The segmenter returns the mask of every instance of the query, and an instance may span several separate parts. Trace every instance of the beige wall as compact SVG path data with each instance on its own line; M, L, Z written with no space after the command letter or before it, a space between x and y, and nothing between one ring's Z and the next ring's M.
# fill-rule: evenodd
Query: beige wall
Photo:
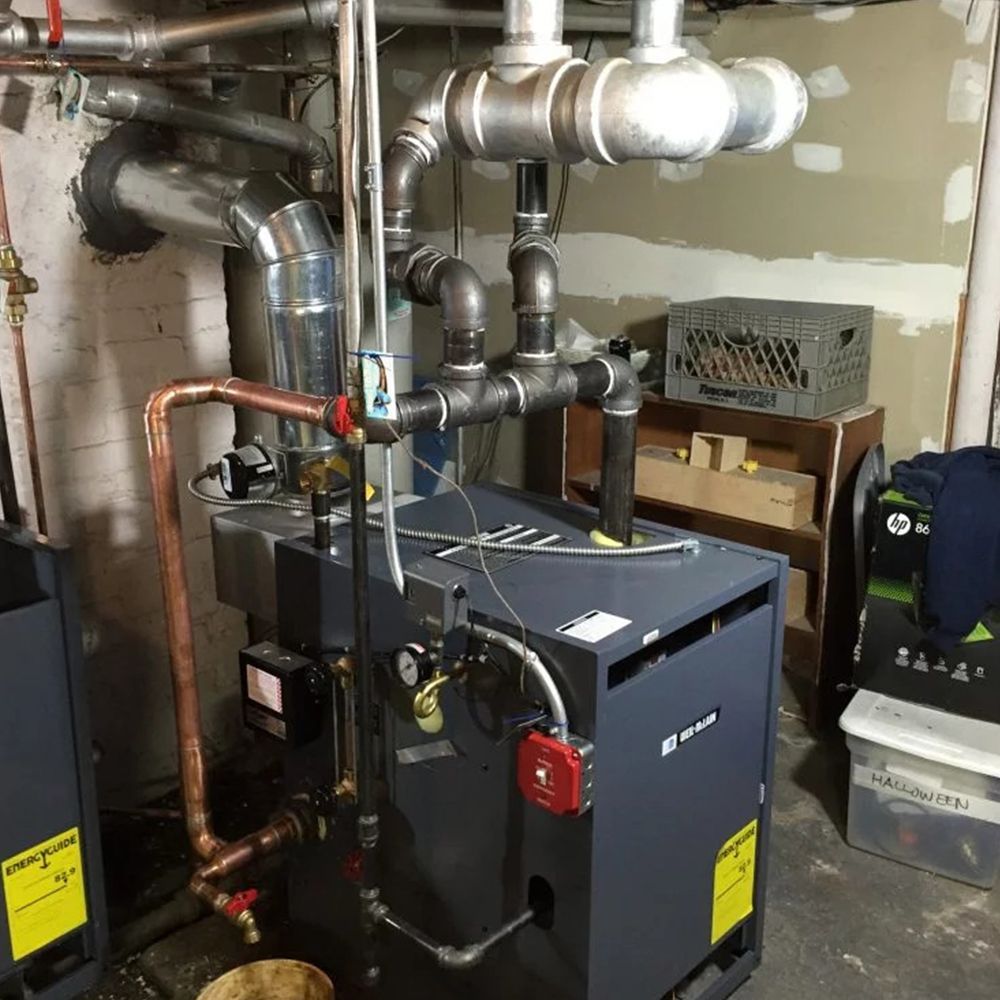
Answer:
M919 0L826 12L758 8L725 15L718 33L701 41L716 60L742 55L771 55L789 62L808 82L813 96L809 118L793 144L763 158L723 154L703 165L631 164L618 168L574 167L563 234L562 313L605 335L624 329L640 341L662 342L667 301L731 294L872 304L878 310L870 400L887 406L887 442L893 457L940 446L944 439L955 326L965 281L993 33L994 3L959 0ZM466 254L490 282L492 315L489 345L495 356L508 350L513 336L506 259L513 191L511 169L504 164L465 164ZM384 70L388 128L406 109L407 94L448 59L445 36L412 32L389 47ZM450 247L451 171L445 163L428 178L418 224L434 239ZM503 472L515 479L519 466L518 428L513 424L505 434ZM433 317L418 309L426 359L438 357ZM491 41L488 34L465 38L463 58L476 57ZM594 55L619 51L622 43L597 39Z

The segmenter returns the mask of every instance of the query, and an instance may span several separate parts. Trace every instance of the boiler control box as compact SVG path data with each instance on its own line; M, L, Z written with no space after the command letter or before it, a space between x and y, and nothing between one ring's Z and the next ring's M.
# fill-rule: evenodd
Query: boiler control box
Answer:
M292 746L299 746L317 739L322 729L323 709L329 688L323 667L306 657L268 642L262 642L240 651L240 666L244 721L248 727L261 731Z
M527 800L556 815L578 816L588 811L592 805L593 745L575 736L564 742L538 731L530 731L519 744L517 773L520 791Z

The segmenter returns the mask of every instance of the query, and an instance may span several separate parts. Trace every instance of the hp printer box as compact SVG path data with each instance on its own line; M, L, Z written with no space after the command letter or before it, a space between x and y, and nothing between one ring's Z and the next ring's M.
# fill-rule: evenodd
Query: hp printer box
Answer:
M868 589L855 652L855 683L858 687L990 722L1000 722L1000 613L1000 609L992 608L968 637L951 652L944 655L928 640L920 623L923 619L921 601L929 541L933 527L932 509L910 501L898 492L890 491L882 496Z

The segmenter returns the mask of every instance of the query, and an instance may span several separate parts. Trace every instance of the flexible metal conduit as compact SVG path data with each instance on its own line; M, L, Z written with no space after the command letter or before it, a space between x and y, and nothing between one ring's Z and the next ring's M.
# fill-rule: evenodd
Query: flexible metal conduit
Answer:
M337 23L337 0L286 0L226 8L192 16L161 19L137 16L121 20L64 20L63 40L56 50L62 56L110 56L138 62L160 59L170 52L252 36L304 29L326 30ZM446 0L392 0L380 2L376 6L377 21L384 24L500 28L505 17L499 7L455 6ZM48 23L44 18L20 17L10 12L0 15L0 53L49 52ZM626 7L623 11L586 3L569 3L565 8L564 29L570 31L626 34L631 29ZM714 30L718 20L713 14L693 14L685 20L685 34L704 35Z
M330 190L332 157L323 138L306 125L277 116L225 105L167 88L147 80L96 77L91 79L83 107L87 112L115 120L137 120L199 131L223 138L260 145L285 152L302 164L310 192Z
M477 624L470 624L467 629L470 635L486 643L506 650L523 662L536 681L546 702L556 736L559 740L565 742L569 736L569 722L564 701L556 681L537 653L519 640L499 631Z
M107 180L112 210L124 213L159 231L247 248L263 273L265 317L274 384L282 388L324 397L344 394L347 364L344 342L344 271L339 247L321 204L303 194L286 176L275 174L244 174L153 155L125 157ZM278 422L278 444L286 452L288 483L297 489L299 464L335 446L333 438L322 429L282 417Z

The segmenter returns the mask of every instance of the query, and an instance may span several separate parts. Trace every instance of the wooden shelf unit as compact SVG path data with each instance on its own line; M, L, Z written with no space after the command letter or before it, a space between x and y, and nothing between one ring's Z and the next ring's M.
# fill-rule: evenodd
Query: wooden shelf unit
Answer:
M858 467L867 450L883 438L884 410L871 406L857 407L821 421L808 421L676 402L647 393L640 414L638 447L653 445L669 449L688 448L693 432L747 436L749 457L762 465L812 475L818 480L815 522L793 531L777 528L646 497L636 497L637 517L789 555L790 564L809 573L811 601L805 617L787 624L785 636L785 670L806 682L809 716L816 727L828 722L843 700L837 697L837 685L850 683L857 624L853 551L853 489ZM577 403L567 410L562 434L550 427L539 439L563 444L563 496L594 505L598 496L602 414L597 404ZM546 481L536 479L532 487L545 489Z

